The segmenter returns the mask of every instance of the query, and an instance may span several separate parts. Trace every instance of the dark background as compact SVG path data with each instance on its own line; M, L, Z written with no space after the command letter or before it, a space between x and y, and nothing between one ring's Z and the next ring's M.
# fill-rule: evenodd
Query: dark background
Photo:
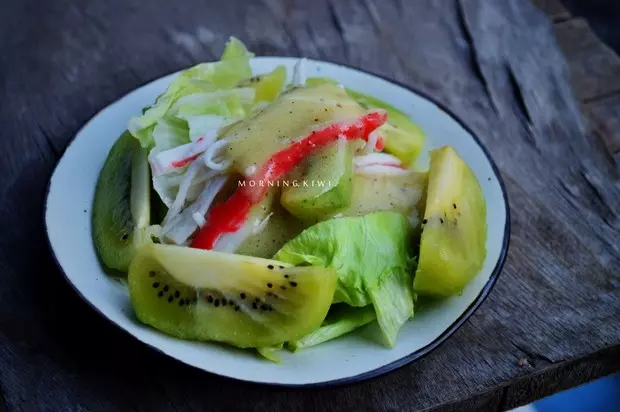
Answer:
M573 16L580 16L588 20L591 26L598 36L618 53L620 53L620 0L562 0L562 2Z

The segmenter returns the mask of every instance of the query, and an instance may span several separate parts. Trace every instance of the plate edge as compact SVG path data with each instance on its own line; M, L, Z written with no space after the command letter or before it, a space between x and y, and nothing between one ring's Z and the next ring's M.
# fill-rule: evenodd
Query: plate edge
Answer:
M415 87L385 76L344 63L327 60L307 59L311 62L325 63L350 69L376 77L405 89L423 98L432 103L447 114L466 131L470 134L475 142L480 148L490 164L501 190L505 206L506 220L504 227L504 232L500 254L491 275L478 295L461 315L433 341L419 350L388 364L375 369L352 376L332 380L313 383L298 383L260 382L224 375L211 371L207 371L194 365L189 364L138 338L110 319L85 297L68 278L57 257L51 242L47 222L47 216L49 197L53 178L60 163L66 152L74 142L76 137L97 117L108 108L135 91L159 80L180 73L183 69L166 74L155 79L146 81L107 105L90 117L88 121L75 133L62 152L55 164L46 186L43 213L43 222L46 234L46 240L53 259L65 279L79 296L93 309L101 316L132 337L154 350L181 363L222 378L243 382L256 385L285 388L323 388L350 385L382 376L390 372L395 371L427 355L436 349L447 340L467 321L486 299L495 285L504 266L509 248L511 223L509 202L505 185L498 168L486 147L469 126L448 107L429 94ZM289 56L260 56L253 59L271 59L275 58L293 60L298 58Z

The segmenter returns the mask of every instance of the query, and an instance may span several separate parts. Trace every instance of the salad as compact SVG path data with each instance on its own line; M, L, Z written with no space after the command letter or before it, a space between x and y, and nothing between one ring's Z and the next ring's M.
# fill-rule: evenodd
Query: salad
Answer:
M345 87L330 78L306 78L303 59L297 62L289 84L285 66L255 76L250 65L252 55L238 39L230 38L219 61L199 64L178 74L157 100L130 119L126 130L111 149L98 178L93 209L93 239L102 264L126 277L130 300L140 322L180 339L220 342L242 348L254 348L263 356L277 362L277 352L285 348L292 351L312 347L372 323L379 342L389 348L396 344L400 328L414 315L419 296L446 297L459 294L480 269L486 254L486 212L482 190L474 174L453 148L446 146L431 152L429 170L416 169L416 161L426 142L422 130L398 109L376 98Z

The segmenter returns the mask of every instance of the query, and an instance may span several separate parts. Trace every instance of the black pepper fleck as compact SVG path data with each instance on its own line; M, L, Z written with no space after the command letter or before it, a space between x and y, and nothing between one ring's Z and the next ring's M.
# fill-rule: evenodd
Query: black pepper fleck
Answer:
M422 223L425 224L428 222L427 218L426 220L425 218Z
M443 218L440 218L440 223L443 224L444 222Z
M286 274L285 273L284 278L289 278L289 276L290 275Z
M455 203L453 203L453 208L456 209L457 207Z
M271 283L267 283L267 287L270 288L274 287L273 286Z

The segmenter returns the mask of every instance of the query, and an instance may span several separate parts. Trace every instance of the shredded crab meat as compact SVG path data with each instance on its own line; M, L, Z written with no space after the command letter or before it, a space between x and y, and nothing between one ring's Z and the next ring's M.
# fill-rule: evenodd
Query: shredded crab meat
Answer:
M402 175L411 173L411 170L403 166L401 160L392 155L384 153L372 153L367 155L357 156L354 159L354 165L356 170L356 174L365 175Z
M305 70L306 58L300 58L296 63L294 67L292 79L292 84L295 86L301 86L305 84L306 80L306 72Z
M254 234L258 233L265 229L273 213L273 211L263 218L250 218L235 232L228 233L221 236L213 247L213 250L228 253L233 253L241 246L244 241Z
M382 176L391 175L405 175L413 172L409 169L404 169L400 167L391 165L371 165L356 169L356 174L363 175L384 175Z
M234 253L248 237L252 235L259 222L255 219L248 219L237 231L224 234L217 240L212 250L227 253Z
M211 169L216 170L222 171L230 168L232 164L232 160L224 157L225 150L228 145L228 140L219 140L214 143L205 151L204 158L204 164Z
M369 134L368 139L363 149L363 154L366 155L373 153L377 147L377 142L379 141L380 135L378 130L375 130Z
M267 225L270 219L274 213L270 212L264 219L256 221L255 227L253 231L254 234L259 233L263 231Z
M206 224L206 220L204 217L204 216L197 212L193 212L192 216L199 228L201 228Z
M398 157L385 153L372 153L364 155L354 157L354 165L359 168L374 165L382 165L400 167L402 166L402 162Z
M153 176L156 177L176 169L180 169L190 163L208 149L217 139L218 130L213 130L208 132L202 137L193 142L178 146L171 149L155 153L153 151L149 157L149 162L151 166Z
M202 165L201 159L203 155L202 155L192 162L184 176L177 193L175 199L169 209L167 214L162 223L164 227L181 212L185 204L190 186Z
M204 217L218 193L221 189L226 181L226 177L222 175L218 175L209 180L199 197L188 207L163 227L162 231L166 239L173 243L180 245L185 244L191 235L200 227L206 223Z

